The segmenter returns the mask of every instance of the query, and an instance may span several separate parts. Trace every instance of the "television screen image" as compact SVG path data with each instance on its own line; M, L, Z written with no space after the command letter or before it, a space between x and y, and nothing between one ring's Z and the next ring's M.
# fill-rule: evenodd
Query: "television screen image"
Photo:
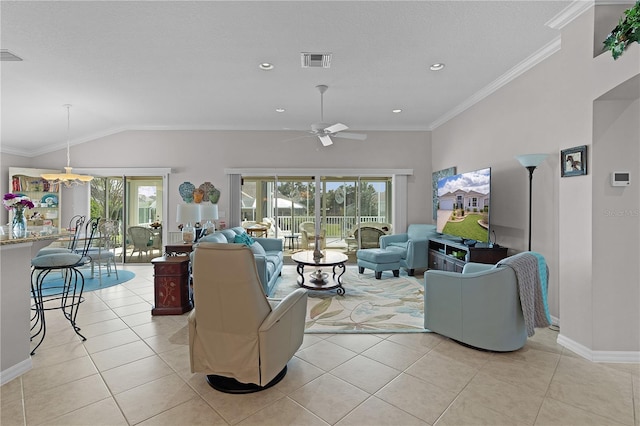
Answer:
M490 225L489 218L491 175L491 168L486 168L442 178L438 180L437 189L437 231L443 234L459 237L463 240L474 240L480 242L489 242L489 229Z

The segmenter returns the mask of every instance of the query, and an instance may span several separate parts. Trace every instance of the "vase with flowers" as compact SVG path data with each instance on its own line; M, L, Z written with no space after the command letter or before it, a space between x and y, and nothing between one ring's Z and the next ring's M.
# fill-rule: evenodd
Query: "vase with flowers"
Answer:
M13 217L11 225L11 231L14 238L25 238L27 235L27 222L25 214L25 210L34 208L34 204L29 197L22 195L17 195L10 193L6 193L3 198L3 204L5 208L13 213Z

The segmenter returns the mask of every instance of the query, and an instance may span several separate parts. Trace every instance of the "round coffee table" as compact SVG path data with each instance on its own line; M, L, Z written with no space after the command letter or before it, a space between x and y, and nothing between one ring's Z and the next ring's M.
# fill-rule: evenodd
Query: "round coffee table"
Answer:
M298 275L297 282L299 286L313 290L328 290L337 289L337 294L344 295L345 291L342 285L341 277L346 272L345 263L349 258L344 254L334 251L321 251L323 257L314 260L314 251L309 250L296 253L291 256L292 260L296 262ZM309 276L309 280L305 281L304 270L304 266L311 266L316 269ZM332 267L332 275L321 270L326 267Z

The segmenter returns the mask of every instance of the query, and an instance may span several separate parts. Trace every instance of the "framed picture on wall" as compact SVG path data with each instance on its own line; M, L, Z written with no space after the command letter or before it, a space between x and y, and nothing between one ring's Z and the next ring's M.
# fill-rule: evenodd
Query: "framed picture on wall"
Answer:
M569 177L583 175L587 175L587 146L585 145L563 150L561 150L561 156L560 160L561 170L561 177Z

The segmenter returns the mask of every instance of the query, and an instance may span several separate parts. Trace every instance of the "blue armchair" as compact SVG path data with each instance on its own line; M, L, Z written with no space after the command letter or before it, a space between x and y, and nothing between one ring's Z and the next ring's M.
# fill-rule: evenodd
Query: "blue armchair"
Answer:
M424 328L471 346L494 351L513 351L522 348L528 339L519 296L516 275L513 268L475 263L467 263L461 273L432 270L426 271L424 278L425 282L424 305L425 309Z
M414 275L415 269L428 267L428 243L429 239L437 236L436 226L428 224L410 224L406 233L400 234L386 235L380 236L380 248L400 253L401 257L400 263L401 267L405 268L410 276Z

